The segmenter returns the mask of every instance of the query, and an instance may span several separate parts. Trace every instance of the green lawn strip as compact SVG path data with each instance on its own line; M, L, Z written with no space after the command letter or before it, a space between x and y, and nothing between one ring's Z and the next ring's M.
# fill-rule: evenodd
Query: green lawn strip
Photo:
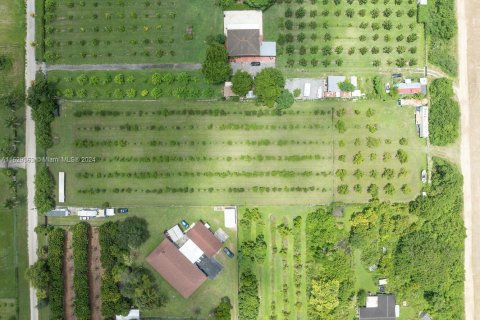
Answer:
M378 286L376 282L376 278L374 273L369 272L363 264L361 260L361 250L354 250L354 268L356 283L356 290L357 292L362 289L366 292L375 292L378 290ZM358 302L362 304L366 302Z
M201 62L206 48L206 37L223 33L222 27L223 17L221 9L212 2L207 2L199 0L155 1L138 2L129 0L120 2L99 2L91 0L80 2L58 2L55 9L56 18L46 24L46 61L62 64L139 63L174 63ZM192 27L193 40L186 40L189 27Z
M10 210L2 207L5 200L11 197L11 192L8 188L10 179L5 174L5 170L0 170L0 179L1 191L0 200L1 206L0 213L3 217L3 222L0 228L0 240L2 244L0 251L0 270L3 277L0 277L0 299L12 300L14 302L8 302L5 311L7 315L10 311L10 304L14 303L13 311L12 315L21 319L29 317L29 284L24 275L28 266L27 234L26 229L27 222L26 207L21 201L15 208ZM25 172L20 169L17 173L18 189L17 198L22 199L26 197L25 184ZM0 302L1 307L3 302ZM10 317L4 316L8 319Z
M278 233L276 232L275 244L277 249L274 262L275 268L275 279L276 307L276 311L277 317L281 318L283 315L283 311L287 309L288 305L284 301L283 287L284 279L284 273L282 260L282 256L279 252L282 247L282 239ZM276 218L275 222L278 224L281 220Z
M308 302L307 295L307 252L306 229L306 214L302 215L302 220L300 232L301 245L302 269L302 280L300 288L300 294L298 298L302 304L301 311L301 315L303 319L307 319L308 316L307 311Z
M294 278L295 266L294 256L295 250L295 237L292 233L292 235L287 236L288 249L286 258L288 267L285 273L287 277L289 306L290 316L291 319L299 319L298 312L295 304L297 300L296 290ZM289 216L284 218L285 223L291 228L293 228L292 221L292 217Z

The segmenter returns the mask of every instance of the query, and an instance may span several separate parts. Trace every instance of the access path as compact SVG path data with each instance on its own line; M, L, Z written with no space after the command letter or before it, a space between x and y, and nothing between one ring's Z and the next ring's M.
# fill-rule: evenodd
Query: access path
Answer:
M465 252L465 319L470 320L480 319L480 201L480 151L480 126L477 125L480 121L480 53L477 49L480 41L480 0L457 0L458 38L459 72L459 82L456 91L461 108L461 165L464 178L464 220L466 229Z
M30 162L26 164L27 182L27 209L28 221L27 225L28 241L28 249L29 265L33 264L38 260L37 253L38 243L37 236L34 230L38 223L38 217L36 208L34 204L36 167L34 162ZM34 44L35 40L35 0L26 0L26 32L25 51L26 55L25 76L25 89L28 90L35 79L37 68L35 56L35 48ZM35 125L31 115L31 108L27 104L26 109L26 121L25 119L26 132L25 141L26 145L25 158L36 158L36 152ZM33 287L30 287L30 320L38 320L38 315L36 291Z

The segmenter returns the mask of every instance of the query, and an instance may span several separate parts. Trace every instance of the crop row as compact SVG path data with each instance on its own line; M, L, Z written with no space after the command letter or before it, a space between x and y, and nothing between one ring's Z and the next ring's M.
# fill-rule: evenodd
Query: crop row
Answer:
M48 293L49 297L50 315L51 319L59 320L64 318L64 275L63 271L65 235L63 229L55 228L48 232L48 265L50 273L49 275L50 279L49 291Z
M75 301L74 305L76 318L79 320L87 320L91 318L89 295L90 290L89 286L88 269L88 264L89 260L88 253L90 226L87 222L81 222L71 227L73 248L74 272L74 277Z
M148 193L146 194L154 193L158 194L171 193L183 193L206 192L210 193L217 192L239 193L250 192L266 193L273 192L301 192L305 193L318 191L327 192L327 188L321 188L313 186L286 186L282 187L260 186L254 186L250 188L238 187L233 187L220 189L211 187L209 188L195 188L186 186L184 187L170 187L168 186L163 188L143 189L134 189L130 187L124 188L112 188L108 189L104 188L86 188L77 190L78 193L83 194L88 194L113 193L117 194L130 193Z
M199 172L201 171L194 172L184 171L172 172L168 171L164 172L160 171L125 172L116 171L114 172L98 172L84 171L75 173L76 178L81 179L98 178L96 179L113 178L124 178L147 179L151 179L175 177L218 177L222 178L239 177L282 177L280 178L321 176L326 177L332 175L332 172L322 171L304 171L282 170L275 170L271 171L211 171Z
M105 117L109 116L114 117L128 117L159 116L163 117L176 116L218 116L241 115L254 117L271 116L278 117L278 112L272 109L270 110L255 110L233 111L218 108L212 109L194 109L178 108L172 109L162 108L161 110L155 111L126 111L126 112L114 110L105 110L95 111L88 109L78 110L74 111L74 116L78 118L85 117L96 117L98 116ZM331 115L331 110L320 110L316 109L311 112L307 111L295 110L289 109L282 114L287 115Z

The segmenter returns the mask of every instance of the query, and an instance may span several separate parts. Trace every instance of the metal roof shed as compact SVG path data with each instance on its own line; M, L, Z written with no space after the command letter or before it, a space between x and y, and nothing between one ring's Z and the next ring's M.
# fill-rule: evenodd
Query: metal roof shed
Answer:
M58 182L59 190L59 203L64 203L65 201L65 172L59 172L59 178Z
M236 208L233 208L229 207L231 208L226 208L224 209L224 213L225 227L228 228L236 228L237 224L237 213Z

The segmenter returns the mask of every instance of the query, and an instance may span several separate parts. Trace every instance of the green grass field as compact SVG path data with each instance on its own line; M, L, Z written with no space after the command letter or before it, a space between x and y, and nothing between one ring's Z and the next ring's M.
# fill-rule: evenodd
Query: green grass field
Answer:
M2 223L0 226L0 256L0 307L2 319L25 319L29 318L29 285L24 275L28 266L27 236L26 229L27 221L26 208L24 204L26 193L22 186L18 191L18 196L20 203L17 207L11 210L4 208L5 200L10 197L9 183L10 179L5 174L4 170L0 170L0 214L2 217ZM18 171L18 177L19 185L25 186L25 175L24 171Z
M25 13L24 4L21 2L10 0L0 2L0 12L2 12L2 16L0 19L0 56L6 56L8 61L6 69L0 69L0 98L15 90L23 92L24 82L24 41L25 37L24 22L24 15ZM8 110L0 103L0 118L2 122L0 126L0 139L12 136L12 129L5 126L3 122L9 115L10 111ZM22 156L24 152L23 148L24 132L23 127L24 107L18 109L16 113L22 125L17 129L18 135L17 137L19 150L19 156Z
M221 227L230 236L225 244L236 254L237 250L237 235L236 230L224 228L223 212L215 212L212 207L180 207L164 208L144 207L142 208L131 208L129 214L144 218L149 222L150 237L146 243L140 247L139 251L133 254L137 263L144 265L152 270L159 282L161 291L169 298L166 306L157 310L142 310L142 316L149 317L161 316L166 317L183 317L187 318L194 315L202 319L206 318L210 311L219 304L220 300L223 296L229 296L234 307L232 314L237 315L238 296L237 298L238 282L237 258L230 259L221 251L215 258L225 267L216 279L206 281L192 296L185 300L145 261L145 257L165 238L163 232L175 224L179 223L181 219L186 219L190 224L201 219L212 226L212 230L216 230ZM67 217L65 218L50 218L48 222L57 225L70 225L78 222L78 217ZM95 225L106 221L102 219L88 221Z
M304 1L302 5L292 1L284 1L269 8L264 14L265 38L270 39L278 39L277 66L287 68L288 72L292 72L300 74L314 70L318 72L356 72L361 73L389 69L393 70L398 68L396 64L398 58L404 58L406 62L405 66L423 66L425 54L424 46L425 42L423 28L416 20L416 2L412 0L370 0L361 5L361 1L338 1L318 0L314 5L309 1ZM304 17L296 17L296 11L303 7L305 11ZM387 20L391 22L391 29L387 30L383 27L383 23ZM327 46L331 48L331 53L324 53L321 49ZM373 18L371 10L378 10L378 17ZM348 10L353 10L354 14L351 18L346 15ZM408 43L407 39L410 34L416 34L416 39L411 38ZM367 49L366 54L359 53L362 47ZM299 34L305 35L305 40L298 39ZM293 53L288 51L287 46L293 46ZM288 17L288 9L292 9L292 16ZM374 66L373 61L378 60L380 65ZM415 15L408 14L410 10L415 11ZM343 49L338 52L334 51L338 47ZM355 48L355 52L349 52L350 48ZM324 61L328 61L327 66L323 65ZM404 48L398 52L399 46ZM390 52L386 51L386 47L390 48Z
M3 94L15 88L23 88L24 78L24 46L25 36L24 17L25 11L24 4L21 2L10 0L5 0L0 3L0 12L4 13L0 19L0 54L4 54L9 58L11 63L9 67L4 70L0 70L0 94Z
M60 116L52 125L56 144L48 153L54 162L49 164L53 174L58 177L58 171L66 171L66 197L68 205L99 205L107 201L116 206L175 205L210 205L230 203L254 205L291 205L322 204L338 201L349 203L361 203L371 198L367 190L370 184L377 184L380 199L395 201L407 201L413 199L421 190L420 173L425 164L425 141L416 137L413 109L395 107L394 102L362 101L353 102L331 101L297 103L285 115L278 117L273 111L258 107L251 103L193 103L170 100L159 102L64 102ZM408 155L408 161L402 165L395 157L396 149L404 149ZM341 134L333 126L340 120L345 123L346 132ZM379 146L367 147L367 137L374 137ZM363 162L355 165L352 160L361 150ZM383 189L389 183L394 189L393 195L386 194ZM372 133L365 127L369 124L377 126L378 131ZM400 146L398 140L404 136L409 144ZM340 185L346 185L347 193L339 194ZM353 176L357 168L364 175L360 178ZM408 185L407 193L401 192L402 185ZM344 170L344 176L336 176L337 170ZM383 160L386 154L391 155L391 160ZM374 110L373 115L367 116L368 109ZM384 174L385 168L390 172L389 177ZM398 176L403 167L404 176Z
M47 9L45 29L45 58L47 62L60 64L113 63L197 63L202 61L206 46L205 40L207 36L216 35L222 32L223 15L219 7L215 5L213 1L191 0L173 0L165 1L149 0L140 2L129 0L113 1L103 1L87 0L85 1L58 1L54 9L55 18L48 18L49 14ZM193 34L193 40L186 40L186 36L190 27Z

